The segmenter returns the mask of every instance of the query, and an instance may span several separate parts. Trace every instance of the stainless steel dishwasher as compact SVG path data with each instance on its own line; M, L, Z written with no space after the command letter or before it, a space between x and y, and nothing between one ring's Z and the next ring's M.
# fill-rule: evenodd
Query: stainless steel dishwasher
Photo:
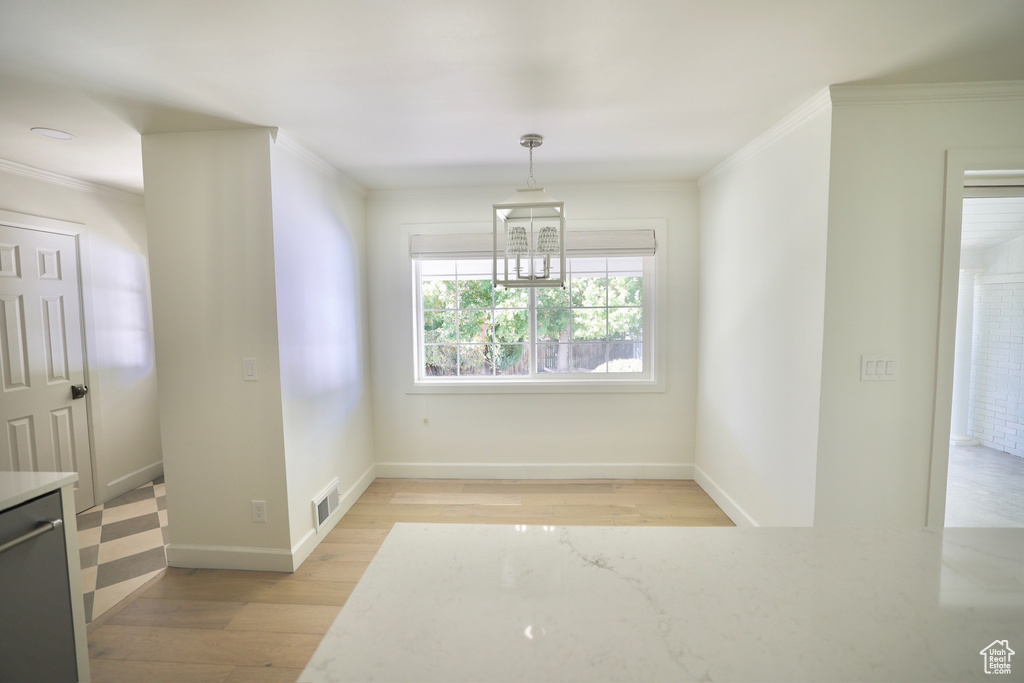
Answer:
M60 493L56 490L0 513L0 681L23 683L38 681L76 681L78 677L68 566Z

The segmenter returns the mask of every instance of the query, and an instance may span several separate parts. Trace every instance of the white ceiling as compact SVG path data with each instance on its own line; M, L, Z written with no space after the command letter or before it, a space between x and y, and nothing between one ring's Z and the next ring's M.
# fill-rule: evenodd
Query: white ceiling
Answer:
M526 177L526 152L516 144L521 133L537 132L547 139L535 156L538 181L561 182L692 179L705 172L829 84L1024 80L1024 0L0 0L0 158L131 191L142 190L140 134L254 125L276 126L367 188L516 184ZM32 125L72 131L78 139L61 143L30 134Z

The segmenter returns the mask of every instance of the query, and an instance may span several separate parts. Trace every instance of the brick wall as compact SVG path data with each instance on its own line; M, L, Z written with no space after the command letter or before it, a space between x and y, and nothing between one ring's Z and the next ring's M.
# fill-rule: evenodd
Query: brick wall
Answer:
M1024 239L1018 238L1008 243L992 249L986 255L986 272L975 276L974 328L968 425L970 435L985 445L1024 458Z

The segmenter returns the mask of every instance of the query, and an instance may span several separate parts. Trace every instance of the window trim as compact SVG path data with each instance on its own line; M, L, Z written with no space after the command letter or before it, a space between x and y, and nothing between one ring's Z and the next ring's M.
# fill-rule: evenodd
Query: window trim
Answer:
M434 224L403 224L403 243L409 276L412 330L405 337L411 344L411 362L408 368L406 394L553 393L648 393L665 391L665 335L667 320L667 223L665 219L624 219L620 220L567 220L567 230L605 231L639 229L654 230L658 248L652 258L650 278L645 265L644 296L647 313L644 317L645 375L615 373L599 378L568 374L537 375L521 378L511 377L495 378L491 376L450 378L438 377L420 377L421 367L420 349L423 345L418 269L416 259L411 258L408 249L412 235L487 231L491 227L488 223Z

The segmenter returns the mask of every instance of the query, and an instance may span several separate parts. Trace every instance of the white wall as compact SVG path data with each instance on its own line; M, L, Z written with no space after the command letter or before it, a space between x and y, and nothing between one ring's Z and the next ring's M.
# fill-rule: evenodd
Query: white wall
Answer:
M666 220L667 237L659 247L666 250L667 286L659 295L667 297L667 317L658 321L670 342L664 352L665 391L646 393L427 394L408 392L414 367L411 274L406 225L451 223L454 230L490 228L491 205L506 198L513 187L369 194L368 217L374 437L379 473L408 476L578 477L611 476L691 477L693 460L696 374L697 251L698 211L696 188L691 184L613 186L548 186L548 192L564 201L570 230L573 220L649 218ZM529 425L520 433L509 432L508 425Z
M368 373L368 347L363 264L365 260L364 192L344 179L340 174L292 144L280 133L271 148L271 172L278 339L281 362L281 394L291 548L303 558L317 541L311 500L337 477L342 493L353 489L338 513L344 512L372 480L373 460Z
M142 197L72 180L7 162L0 169L0 209L84 224L82 260L90 392L90 414L93 431L94 480L97 488L97 503L105 502L162 474L162 465L147 256L147 237Z
M830 108L826 97L819 97L702 179L700 191L701 224L700 347L696 460L697 480L738 524L809 525L813 523L824 299L829 173Z
M1012 94L1005 88L986 98L984 89L928 87L892 88L834 87L824 343L815 512L815 525L926 524L935 398L939 300L943 232L946 150L954 149L1006 148L1024 146L1024 93ZM893 382L859 382L859 357L871 353L898 353L900 378Z
M170 537L168 559L171 566L214 566L273 569L290 569L291 556L274 275L274 242L271 200L270 131L266 129L143 135L143 150L160 406ZM250 500L266 500L268 523L251 522ZM243 357L257 358L259 381L243 381Z

